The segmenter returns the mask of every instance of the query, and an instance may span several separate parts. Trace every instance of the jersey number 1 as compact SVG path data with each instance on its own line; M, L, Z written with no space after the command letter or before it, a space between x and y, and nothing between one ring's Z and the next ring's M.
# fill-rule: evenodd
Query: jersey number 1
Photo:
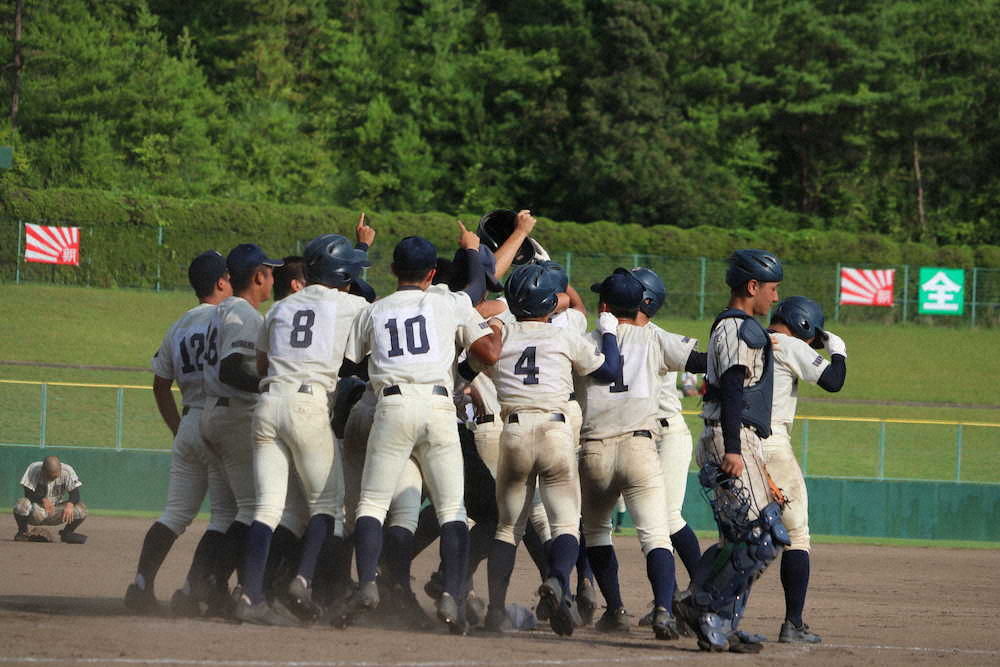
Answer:
M403 327L405 335L406 351L413 355L426 354L430 349L426 325L426 319L422 314L403 321ZM403 355L404 351L400 344L400 338L397 319L393 318L388 320L385 325L390 337L390 346L388 352L388 357L395 357Z

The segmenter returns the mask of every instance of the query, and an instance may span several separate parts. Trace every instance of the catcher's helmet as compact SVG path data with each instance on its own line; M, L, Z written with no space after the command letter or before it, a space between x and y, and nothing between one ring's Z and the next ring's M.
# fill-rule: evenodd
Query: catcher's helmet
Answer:
M739 288L753 279L763 282L780 282L783 278L783 270L780 261L772 254L764 250L750 249L741 249L734 252L728 260L729 266L726 275L726 283L733 289Z
M637 267L632 269L631 273L642 284L644 289L642 302L639 308L647 317L653 317L664 304L667 294L666 288L661 278L653 270L643 267Z
M544 317L555 310L558 299L558 294L561 290L561 279L559 273L538 264L528 264L515 269L506 282L504 290L506 299L511 312L518 317Z
M517 212L509 209L497 209L486 214L480 219L477 232L483 244L487 246L492 252L496 252L501 245L508 239L515 227ZM512 263L516 265L523 265L535 258L535 246L526 238L516 253Z
M792 296L781 301L772 313L771 322L776 323L780 322L785 324L795 336L804 340L813 338L812 346L817 349L823 348L824 343L823 329L825 322L823 311L819 304L808 298L800 296Z
M361 274L361 269L370 265L366 251L355 249L347 238L338 234L324 234L308 242L303 253L306 265L306 278L308 283L321 284L331 287L342 287L348 285Z

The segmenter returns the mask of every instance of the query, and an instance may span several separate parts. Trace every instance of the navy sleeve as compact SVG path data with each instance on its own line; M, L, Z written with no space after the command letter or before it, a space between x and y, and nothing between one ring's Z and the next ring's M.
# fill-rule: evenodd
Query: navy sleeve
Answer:
M45 495L45 489L40 489L36 491L33 491L27 487L22 487L23 492L25 497L29 500L34 503L39 503L44 499Z
M604 361L600 367L588 375L593 378L598 382L610 384L616 380L622 372L621 365L621 358L615 334L611 333L604 333L602 336L602 351L605 356Z
M694 350L692 350L686 363L685 368L685 372L696 373L703 373L707 372L707 353Z
M831 363L823 372L816 384L828 392L837 392L842 388L846 378L846 359L843 355L835 354L831 358Z
M69 491L68 501L75 505L80 503L80 493L79 488Z
M472 368L467 358L458 364L458 371L461 377L467 381L472 382L478 374L476 370Z
M369 248L368 244L358 241L355 246L356 251L357 250L362 250L367 252Z
M466 261L467 275L466 286L462 289L470 298L474 305L478 304L482 301L486 294L486 289L485 276L479 256L478 250L467 249L462 251L466 254Z
M730 367L720 378L720 389L721 425L724 441L725 453L741 454L741 444L740 435L743 399L743 384L747 371L746 367L739 365Z

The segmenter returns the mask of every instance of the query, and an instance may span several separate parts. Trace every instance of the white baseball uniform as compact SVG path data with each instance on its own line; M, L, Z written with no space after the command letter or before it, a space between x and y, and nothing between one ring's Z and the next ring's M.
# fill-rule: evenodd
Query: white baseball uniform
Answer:
M355 319L368 305L364 299L321 285L310 285L271 306L259 331L256 349L267 354L269 372L261 381L261 394L255 408L253 422L254 450L253 454L257 501L254 519L274 528L281 518L288 490L290 462L294 465L310 515L324 514L334 517L342 515L343 488L333 470L335 447L329 416L328 393L334 392L351 327Z
M35 503L24 497L18 499L14 506L14 513L19 516L27 517L29 525L59 525L63 523L62 516L64 506L68 499L63 497L83 485L72 466L62 462L60 475L54 480L49 480L44 472L43 461L36 461L27 467L20 481L21 486L35 492L45 489L45 497L53 502L53 512L49 514L42 503ZM73 520L82 520L87 516L86 507L82 502L74 505Z
M580 478L583 497L583 525L588 546L612 545L612 513L620 494L624 496L626 506L634 521L644 553L657 548L672 549L667 522L665 482L654 440L658 427L657 417L664 374L684 369L690 350L686 343L657 327L620 323L616 332L622 359L622 374L617 381L609 385L596 383L589 379L583 381L584 422L581 434ZM594 344L599 344L601 333L595 332L590 335Z
M791 434L797 406L798 382L804 380L815 384L830 363L806 342L800 339L780 333L772 333L778 342L774 348L774 380L771 425L772 435L763 442L763 457L769 473L788 501L782 513L782 519L791 539L790 549L810 550L810 539L808 525L808 499L804 478L792 447Z
M252 420L258 394L241 390L222 382L219 377L220 362L234 353L243 354L242 365L249 375L256 376L256 344L263 317L250 303L241 297L230 296L218 305L209 328L209 350L206 355L204 382L206 399L201 421L201 434L207 447L221 462L226 480L235 498L237 506L236 520L246 525L251 523L255 514L256 496L253 468L253 441Z
M212 513L208 530L224 533L237 514L236 502L223 474L220 460L208 450L201 436L200 424L206 399L204 388L204 371L209 350L209 328L217 307L211 304L199 304L185 313L166 333L160 347L152 359L151 366L156 376L176 382L180 390L183 407L181 420L173 442L170 476L166 506L158 521L166 526L177 535L182 534L196 516L208 491Z
M537 480L553 538L566 534L578 536L580 509L580 494L576 463L574 433L566 415L568 398L573 389L573 375L587 375L601 366L605 359L600 347L574 331L553 326L548 322L524 322L505 325L502 335L502 352L498 363L485 371L496 386L504 422L497 471L497 497L499 517L496 539L512 544L522 535Z
M403 288L378 301L355 321L348 343L346 357L358 364L369 354L369 378L378 403L366 453L357 517L370 516L383 523L411 455L416 459L441 525L453 521L465 521L463 463L451 393L457 346L465 350L478 339L491 333L490 327L474 308L467 294Z

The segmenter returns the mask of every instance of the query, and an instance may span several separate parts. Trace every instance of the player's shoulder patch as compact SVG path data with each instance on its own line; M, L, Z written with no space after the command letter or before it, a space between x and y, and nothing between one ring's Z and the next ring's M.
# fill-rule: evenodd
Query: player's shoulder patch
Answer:
M691 338L688 336L684 336L681 338L681 342L686 344L687 343L691 341Z
M479 323L479 328L485 330L490 328L490 325L484 320Z

